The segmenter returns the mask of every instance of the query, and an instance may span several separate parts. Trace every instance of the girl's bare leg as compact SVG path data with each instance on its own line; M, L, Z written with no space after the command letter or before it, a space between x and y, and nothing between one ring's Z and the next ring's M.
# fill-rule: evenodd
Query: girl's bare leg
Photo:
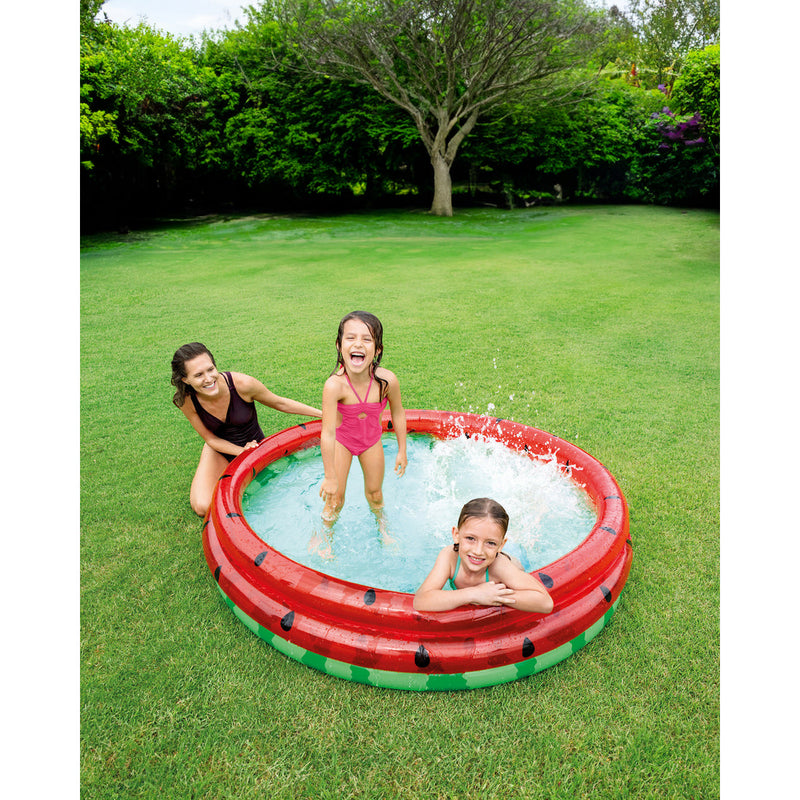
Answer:
M342 445L337 440L335 447L334 468L336 473L339 490L336 496L326 498L321 517L322 521L322 531L314 531L308 545L309 552L318 551L321 556L327 558L332 558L331 545L334 525L344 504L346 485L352 461L352 454ZM323 542L327 542L327 546L323 546Z
M382 487L385 469L384 451L380 440L360 455L359 459L364 477L365 496L370 507L374 512L383 508L383 498Z
M365 496L374 515L384 544L393 544L394 540L389 533L388 526L384 512L384 504L382 488L385 470L385 460L381 440L360 455L359 460L364 474Z
M338 440L335 444L334 465L338 486L338 494L326 499L322 517L325 525L330 528L335 522L344 504L347 481L352 461L352 454Z

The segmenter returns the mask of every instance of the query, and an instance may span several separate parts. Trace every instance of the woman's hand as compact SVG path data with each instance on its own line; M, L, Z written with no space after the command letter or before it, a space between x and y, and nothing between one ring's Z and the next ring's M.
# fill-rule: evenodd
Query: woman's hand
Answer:
M394 470L397 475L400 476L404 475L407 464L407 458L405 454L398 452L396 459Z

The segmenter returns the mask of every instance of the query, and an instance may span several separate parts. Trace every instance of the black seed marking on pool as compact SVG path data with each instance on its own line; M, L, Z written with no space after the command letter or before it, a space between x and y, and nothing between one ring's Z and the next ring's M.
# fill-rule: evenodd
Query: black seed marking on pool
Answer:
M418 668L423 669L428 667L430 663L430 657L428 652L422 644L420 644L418 649L415 654L415 663Z
M295 615L295 611L290 611L281 619L280 624L281 628L286 632L290 631L294 622Z
M534 644L529 638L525 637L523 643L522 650L522 654L524 658L528 658L534 654L535 648Z

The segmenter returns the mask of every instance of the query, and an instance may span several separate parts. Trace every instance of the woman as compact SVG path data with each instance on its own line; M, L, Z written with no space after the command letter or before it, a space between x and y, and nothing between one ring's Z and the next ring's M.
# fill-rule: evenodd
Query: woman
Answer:
M254 400L285 413L321 417L320 410L296 401L275 395L256 379L246 374L235 372L218 372L214 358L210 351L201 343L190 343L178 348L172 360L172 384L177 388L173 400L205 442L190 490L191 508L203 518L208 510L215 485L229 462L245 450L256 446L265 437L259 425Z

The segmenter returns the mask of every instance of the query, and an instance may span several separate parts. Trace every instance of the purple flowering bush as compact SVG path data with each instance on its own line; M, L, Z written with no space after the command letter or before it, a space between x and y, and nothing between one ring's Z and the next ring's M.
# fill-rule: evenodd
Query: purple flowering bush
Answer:
M647 202L684 204L715 205L719 204L720 144L719 107L720 73L719 44L687 55L686 63L671 92L666 87L658 87L671 104L652 114L640 128L637 137L637 154L632 162L628 177L631 193L637 199Z
M664 107L661 112L657 112L651 115L650 119L654 121L654 126L664 139L657 148L662 152L669 151L675 146L683 145L689 147L707 143L702 133L702 120L699 112L695 112L692 116L682 121L677 121L674 114L668 107Z
M719 203L719 155L714 143L710 141L700 112L679 116L665 105L661 111L653 113L640 130L637 142L637 155L633 160L629 174L630 188L632 196L642 201L663 204L709 205Z

